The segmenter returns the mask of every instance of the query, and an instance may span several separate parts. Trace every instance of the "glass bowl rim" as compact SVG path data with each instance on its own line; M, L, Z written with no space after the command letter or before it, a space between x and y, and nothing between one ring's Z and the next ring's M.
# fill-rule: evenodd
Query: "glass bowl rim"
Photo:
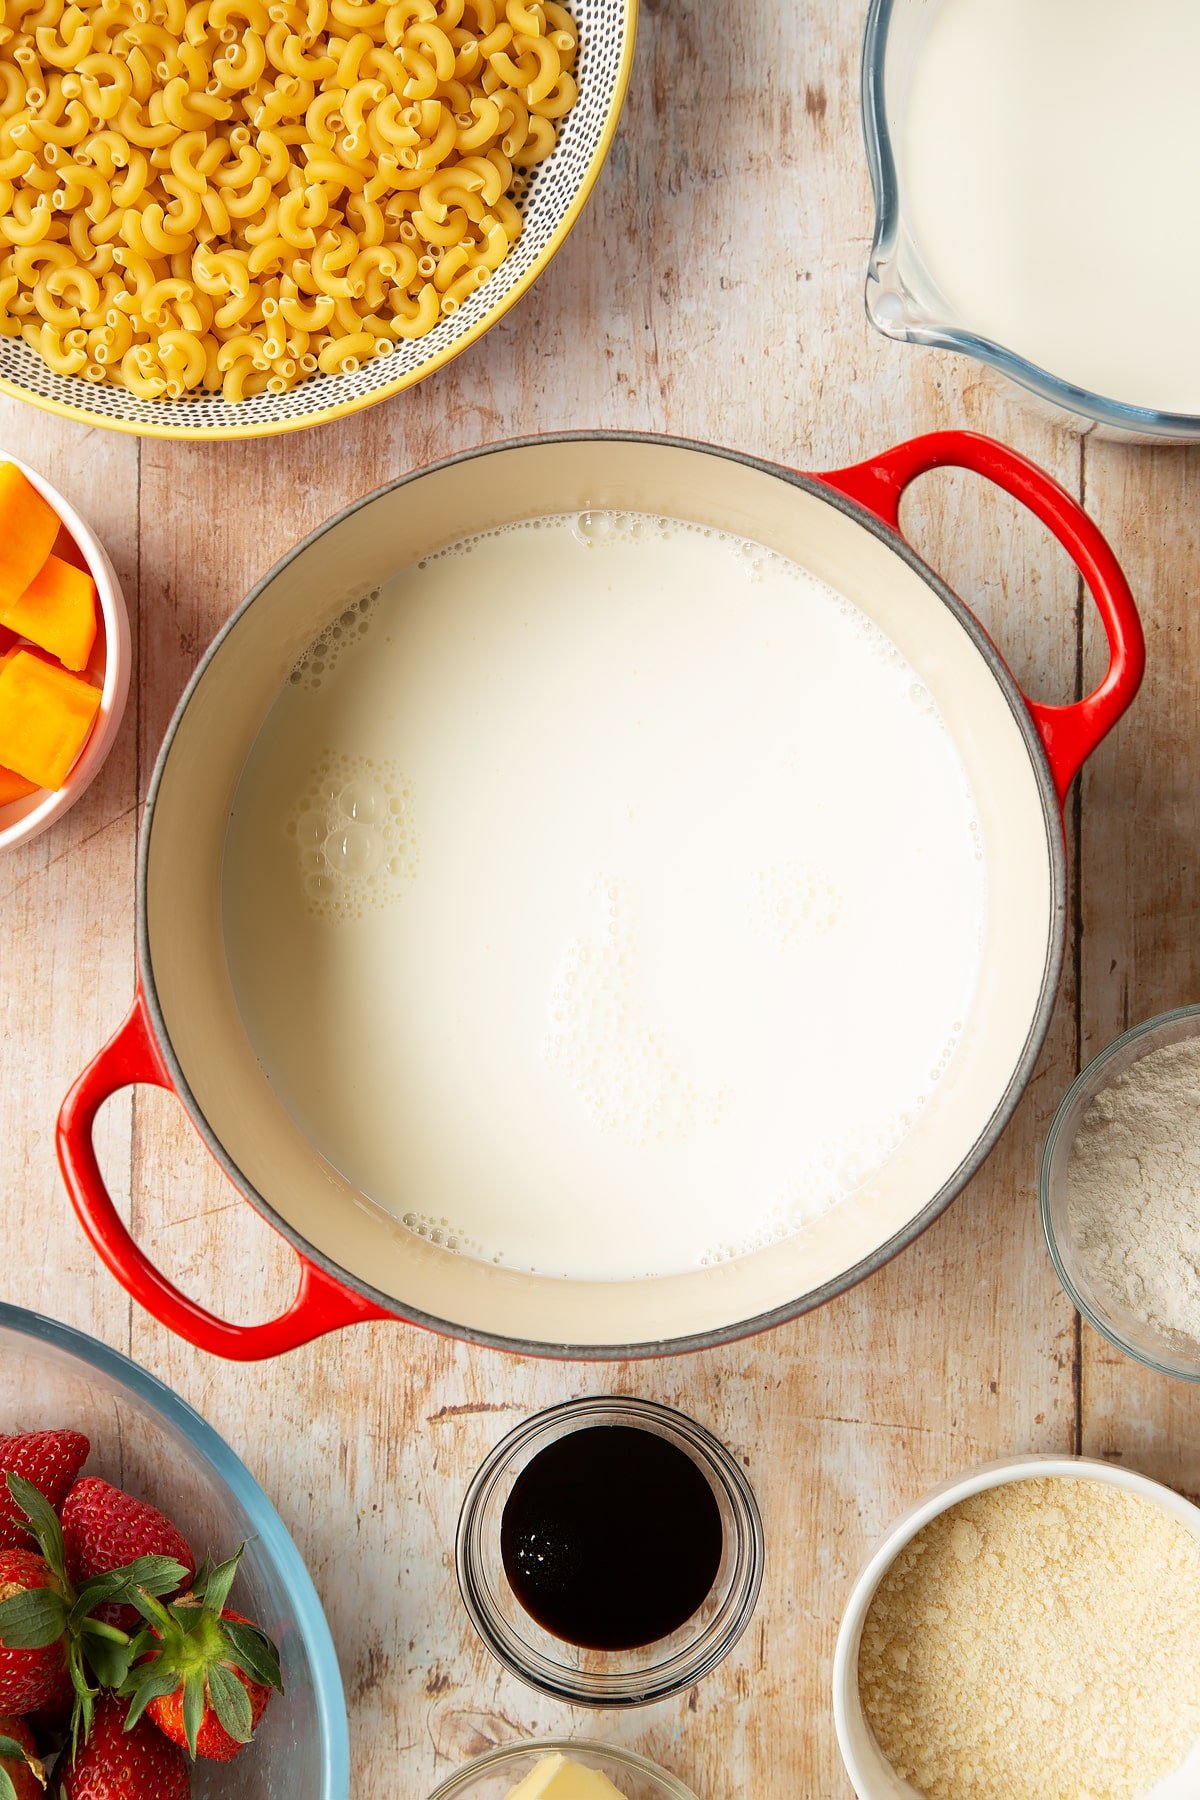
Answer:
M0 1330L12 1330L36 1344L46 1344L67 1353L127 1389L178 1430L253 1518L265 1552L285 1583L313 1670L312 1690L319 1719L323 1750L322 1791L331 1800L342 1800L350 1791L349 1733L344 1690L338 1659L325 1613L306 1564L278 1512L248 1468L208 1421L168 1386L124 1354L72 1326L25 1308L0 1300Z
M1159 1374L1192 1383L1200 1383L1200 1356L1191 1370L1168 1366L1149 1352L1131 1344L1081 1295L1064 1264L1051 1215L1050 1190L1050 1169L1071 1107L1108 1063L1128 1047L1186 1019L1195 1021L1200 1036L1200 1002L1172 1009L1147 1018L1122 1032L1081 1069L1059 1104L1048 1131L1040 1165L1038 1183L1039 1211L1046 1243L1058 1279L1072 1305L1107 1342L1134 1361ZM1151 1054L1150 1048L1140 1054Z
M598 1394L568 1399L529 1415L504 1435L479 1465L464 1495L455 1536L455 1566L462 1605L485 1647L510 1673L541 1692L566 1703L601 1710L624 1710L665 1701L705 1677L732 1651L748 1627L758 1604L765 1564L765 1535L754 1489L731 1451L709 1428L676 1407L637 1396ZM725 1487L728 1507L737 1515L742 1541L728 1581L731 1596L740 1584L742 1594L731 1617L714 1632L715 1618L693 1643L660 1667L672 1672L655 1680L648 1679L630 1694L592 1687L586 1678L559 1663L556 1678L534 1669L497 1631L491 1607L481 1601L473 1533L481 1511L512 1458L541 1434L551 1443L563 1434L553 1428L576 1419L585 1426L591 1413L596 1423L619 1423L630 1416L667 1427L709 1460L709 1477L719 1476ZM679 1661L703 1646L711 1633L711 1640L698 1658L678 1668Z
M573 1750L605 1757L617 1766L652 1778L663 1790L664 1800L697 1800L694 1792L677 1777L640 1753L621 1746L605 1743L595 1739L552 1737L519 1740L494 1748L461 1767L434 1791L429 1800L455 1800L459 1795L469 1800L469 1788L463 1785L479 1776L529 1755L561 1753L568 1754Z
M892 331L876 317L870 305L871 284L880 281L880 270L896 248L902 215L901 192L884 97L884 76L891 22L899 0L870 0L861 59L861 116L866 155L873 190L875 217L867 278L867 314L875 328L891 338L966 355L990 367L1052 405L1096 423L1123 431L1183 442L1200 441L1200 415L1168 411L1121 402L1072 383L998 343L966 328L922 320Z

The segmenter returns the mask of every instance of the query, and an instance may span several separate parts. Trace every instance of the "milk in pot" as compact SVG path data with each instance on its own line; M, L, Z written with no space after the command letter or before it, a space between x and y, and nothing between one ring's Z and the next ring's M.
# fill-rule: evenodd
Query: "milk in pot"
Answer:
M986 899L986 867L967 774L930 694L890 639L855 606L801 568L756 544L672 520L602 513L539 519L466 541L401 572L378 595L352 603L300 663L261 731L241 778L225 847L224 922L229 968L248 1035L275 1089L329 1162L414 1231L461 1254L552 1276L622 1279L673 1273L733 1258L800 1229L876 1172L910 1129L948 1066L975 988Z

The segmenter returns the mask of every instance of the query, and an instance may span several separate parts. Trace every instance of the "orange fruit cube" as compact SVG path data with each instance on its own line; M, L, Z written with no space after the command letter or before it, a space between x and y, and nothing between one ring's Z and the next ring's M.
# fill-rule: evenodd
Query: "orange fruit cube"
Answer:
M93 726L102 693L83 678L28 649L19 648L9 653L0 666L0 764L42 787L60 788Z
M0 463L0 608L8 605L26 590L50 554L58 534L60 522L54 510L12 462Z
M0 767L0 808L31 793L38 791L38 784L4 767Z
M24 592L14 601L0 605L0 623L57 657L68 668L79 672L87 666L97 631L97 589L89 574L51 553Z

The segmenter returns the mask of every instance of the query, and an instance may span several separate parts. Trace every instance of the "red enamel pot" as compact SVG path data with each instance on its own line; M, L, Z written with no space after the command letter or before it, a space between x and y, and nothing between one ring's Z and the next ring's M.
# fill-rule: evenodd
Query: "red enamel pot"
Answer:
M66 1097L57 1129L61 1167L80 1219L99 1254L128 1291L163 1323L199 1347L236 1359L271 1356L363 1319L403 1319L482 1343L534 1354L611 1359L697 1349L766 1328L817 1305L884 1264L936 1218L992 1150L1029 1079L1050 1018L1063 956L1067 887L1061 804L1079 768L1133 699L1143 671L1143 636L1127 583L1102 534L1061 487L1016 453L977 435L943 432L907 442L851 469L805 476L733 452L654 437L582 434L502 445L454 458L389 486L341 513L276 566L223 629L200 664L171 723L152 781L141 840L138 889L139 990L130 1015ZM835 1218L718 1267L626 1282L553 1279L494 1266L419 1238L332 1168L280 1100L253 1054L233 995L221 933L221 860L231 805L248 752L298 658L346 602L444 544L524 517L615 508L695 520L775 548L832 585L884 629L927 685L956 744L978 803L989 875L987 918L977 991L949 1080L869 1191L838 1206ZM105 1188L91 1143L96 1110L118 1088L143 1081L173 1090L234 1185L296 1248L300 1276L294 1300L280 1318L248 1328L219 1319L172 1286L133 1241ZM1097 689L1070 705L1028 702L978 621L901 536L898 511L903 490L923 472L951 465L984 475L1029 507L1074 558L1108 635L1109 665Z

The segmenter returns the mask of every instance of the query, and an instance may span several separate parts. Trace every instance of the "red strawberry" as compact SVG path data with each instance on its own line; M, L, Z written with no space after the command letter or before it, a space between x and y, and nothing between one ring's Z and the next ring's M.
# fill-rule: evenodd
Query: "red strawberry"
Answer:
M44 1800L45 1780L43 1766L37 1755L37 1747L33 1734L24 1720L13 1717L0 1717L0 1775L7 1775L12 1792L5 1796L5 1800ZM20 1754L4 1754L8 1744L17 1745ZM0 1779L0 1794L5 1785Z
M226 1731L215 1711L211 1694L211 1670L206 1672L203 1713L196 1734L195 1755L209 1760L230 1761L241 1752L249 1738L241 1742ZM186 1747L188 1742L184 1716L185 1686L181 1685L168 1695L156 1697L147 1703L147 1714L165 1735L178 1745ZM251 1737L257 1728L271 1695L271 1686L257 1683L239 1667L223 1659L218 1647L218 1660L241 1685L249 1699L250 1711L248 1730ZM219 1616L224 1621L244 1625L251 1624L243 1616L229 1609L224 1609ZM153 1655L148 1661L158 1661Z
M115 1602L158 1605L150 1596L176 1592L187 1571L176 1559L151 1555L83 1582L77 1590L68 1576L62 1526L47 1498L30 1482L10 1472L4 1477L7 1492L26 1517L41 1554L28 1550L0 1550L0 1712L29 1713L62 1706L65 1674L73 1692L70 1722L73 1743L90 1731L96 1687L117 1687L127 1678L133 1657L145 1646L145 1634L136 1645L129 1636L96 1620L97 1607Z
M231 1761L250 1742L274 1688L282 1691L278 1652L264 1632L225 1605L242 1553L241 1547L228 1562L201 1573L192 1592L165 1604L143 1595L139 1601L155 1642L118 1690L133 1700L128 1717L136 1722L145 1710L164 1734L196 1756L219 1761Z
M67 1645L63 1632L66 1621L60 1586L46 1559L32 1550L10 1549L0 1551L0 1604L43 1589L55 1597L62 1612L59 1634L49 1643L36 1648L7 1648L0 1632L0 1713L26 1713L45 1705L58 1695L67 1661Z
M74 1758L65 1752L56 1770L53 1794L63 1800L189 1800L190 1778L185 1755L143 1719L129 1732L124 1731L125 1706L111 1694L104 1694L97 1703L92 1734Z
M31 1540L24 1518L8 1491L4 1476L11 1472L31 1482L47 1499L57 1513L91 1450L88 1439L80 1433L67 1430L52 1430L0 1437L0 1549L29 1547Z
M68 1495L61 1514L68 1573L73 1584L121 1567L144 1555L166 1555L183 1565L187 1572L185 1587L194 1579L196 1560L184 1538L160 1511L96 1477L86 1477L76 1483ZM97 1608L96 1617L131 1633L139 1629L142 1621L132 1606L108 1605Z

